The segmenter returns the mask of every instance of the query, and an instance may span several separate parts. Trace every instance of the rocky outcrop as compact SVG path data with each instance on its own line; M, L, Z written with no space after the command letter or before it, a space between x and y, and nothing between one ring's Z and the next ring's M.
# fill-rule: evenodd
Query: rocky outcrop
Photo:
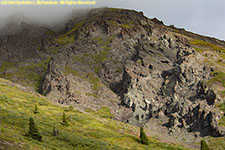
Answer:
M73 93L71 86L71 81L63 75L61 71L56 67L54 61L51 61L49 65L48 72L42 84L42 89L41 93L44 95L48 95L49 98L58 103L64 104L67 105L77 101L75 96Z
M124 87L122 95L122 101L124 105L133 109L133 116L126 121L132 124L141 125L149 121L149 119L154 118L161 120L161 124L169 129L169 133L177 132L181 129L185 129L189 132L196 132L200 134L200 136L224 136L224 129L219 129L217 122L218 120L219 113L214 110L214 106L216 101L216 93L204 83L211 78L210 74L213 70L213 68L200 64L203 59L200 55L195 53L193 49L184 45L172 45L177 48L170 48L169 43L169 39L165 43L166 40L162 38L163 42L159 42L158 46L152 46L145 43L139 43L142 48L138 49L140 53L145 53L135 62L127 62L123 82ZM149 57L148 52L150 51L155 54L159 51L166 52L161 54L160 58L145 58ZM171 53L167 55L166 50Z

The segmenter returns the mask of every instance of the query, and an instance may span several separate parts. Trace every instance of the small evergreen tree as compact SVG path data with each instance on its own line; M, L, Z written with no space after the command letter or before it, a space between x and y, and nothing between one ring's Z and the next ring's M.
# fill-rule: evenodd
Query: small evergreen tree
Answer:
M55 127L54 125L53 128L52 134L53 136L57 136L59 133L59 132Z
M34 121L32 117L31 117L29 121L29 129L28 136L32 137L34 139L41 141L42 137L39 133L38 129L37 129Z
M149 143L148 139L144 131L143 127L141 127L140 130L140 142L143 144L148 145Z
M37 105L36 104L33 112L36 113L34 114L39 113Z
M207 144L204 139L202 140L201 141L201 150L209 150L209 148Z
M67 126L69 125L67 119L66 115L67 114L63 113L62 120L62 125Z

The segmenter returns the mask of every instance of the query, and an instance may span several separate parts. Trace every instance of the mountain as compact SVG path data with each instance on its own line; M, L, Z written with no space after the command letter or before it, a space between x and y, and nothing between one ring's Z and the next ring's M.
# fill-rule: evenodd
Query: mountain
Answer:
M168 137L181 144L186 144L192 148L196 147L195 143L204 137L213 149L223 149L225 145L216 143L224 143L225 127L225 66L225 42L217 39L198 35L172 26L167 26L157 19L150 19L144 16L142 12L138 12L131 10L108 8L100 8L91 10L78 17L73 18L67 22L65 26L56 31L43 27L23 22L6 35L2 35L0 39L0 77L21 85L31 92L39 93L56 104L71 106L80 112L97 112L104 108L110 109L111 119L140 127L144 126L151 134L163 139Z

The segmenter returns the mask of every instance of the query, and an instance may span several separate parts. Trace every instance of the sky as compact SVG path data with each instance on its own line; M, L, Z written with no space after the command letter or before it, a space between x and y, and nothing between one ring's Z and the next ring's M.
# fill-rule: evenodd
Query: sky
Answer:
M163 21L167 25L174 25L180 28L184 28L189 31L204 35L214 37L225 41L225 0L96 0L96 5L86 6L77 5L71 6L64 6L60 5L56 6L51 5L43 6L32 5L22 6L12 6L0 5L0 26L4 25L4 18L8 18L16 14L16 16L24 16L31 19L31 20L38 21L42 23L51 23L54 21L59 21L64 18L68 15L71 14L74 9L88 8L105 7L113 7L120 8L133 9L138 11L142 11L147 17L151 18L155 17Z

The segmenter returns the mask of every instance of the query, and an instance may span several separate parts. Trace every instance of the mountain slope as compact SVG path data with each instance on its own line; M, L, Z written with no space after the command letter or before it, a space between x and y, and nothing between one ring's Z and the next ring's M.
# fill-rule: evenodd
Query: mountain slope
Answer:
M75 110L71 107L61 107L53 104L48 100L38 94L26 92L26 88L17 85L6 80L0 79L0 117L1 121L0 130L0 149L16 149L20 150L41 149L58 149L63 150L74 149L91 149L95 150L100 149L157 149L186 149L181 146L170 144L162 143L150 137L149 139L151 143L147 146L140 144L138 140L138 136L139 128L110 119L111 114L106 107L101 109L96 112L92 110L89 110L90 113L83 113ZM41 142L32 139L25 136L28 131L28 121L31 116L33 117L40 132L43 137ZM63 111L65 112L69 121L69 125L67 128L61 124ZM57 136L52 136L52 129L54 125L59 132ZM39 113L34 114L34 106L37 105Z
M225 134L224 113L225 69L224 71L225 47L225 43L222 41L188 32L183 29L178 29L173 26L166 26L160 21L155 18L149 19L143 15L143 13L130 10L108 8L92 9L82 17L71 19L60 31L54 32L48 29L34 26L23 23L19 28L18 32L3 38L0 43L0 52L2 57L0 61L1 66L0 71L0 77L5 78L28 87L34 91L36 90L54 102L66 105L71 105L77 109L84 111L88 109L98 110L104 106L109 107L115 119L137 126L145 126L148 130L157 135L162 135L169 136L182 142L189 142L194 143L199 141L203 137L207 138L208 136L217 137L219 141L222 141Z

